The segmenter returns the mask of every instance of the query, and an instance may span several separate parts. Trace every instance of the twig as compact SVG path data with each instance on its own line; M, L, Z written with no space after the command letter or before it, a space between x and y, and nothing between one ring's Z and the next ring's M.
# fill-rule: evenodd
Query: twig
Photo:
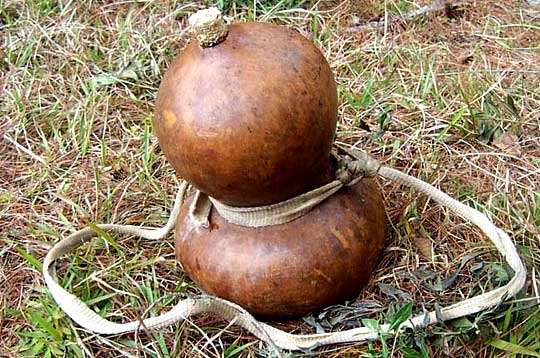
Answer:
M407 21L411 21L416 19L429 13L444 10L452 9L463 3L463 1L439 0L427 5L414 10L409 11L400 15L393 16L388 19L387 22ZM378 20L372 21L363 24L359 24L345 29L346 32L358 32L364 29L369 28L375 28L379 27L384 26L386 20L384 16Z

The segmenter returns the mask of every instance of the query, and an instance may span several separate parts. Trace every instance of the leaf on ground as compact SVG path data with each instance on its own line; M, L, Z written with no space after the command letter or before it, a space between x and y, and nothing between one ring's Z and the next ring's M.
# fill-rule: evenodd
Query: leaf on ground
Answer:
M110 85L115 84L120 81L119 80L119 79L112 75L108 74L103 74L92 77L90 80L92 86L96 88L99 87L109 86Z
M407 292L390 285L382 283L379 283L378 285L381 291L385 294L392 297L397 300L400 301L411 301L412 299L411 295Z
M118 74L118 78L128 80L134 80L134 81L138 80L139 77L136 71L132 68L130 68L128 67Z
M420 235L412 235L412 240L414 244L418 249L421 255L426 259L430 261L434 260L433 259L433 255L432 242L427 237Z
M408 302L400 308L396 314L394 316L388 330L391 331L397 328L404 322L408 319L409 319L412 313L412 302Z
M475 258L481 254L479 253L468 254L463 256L461 260L460 264L457 270L451 275L445 279L441 280L440 277L435 277L436 279L434 283L427 282L426 285L429 289L436 292L440 292L445 290L449 288L457 279L463 269L467 264L467 263Z
M380 327L379 323L377 320L373 319L362 319L362 325L367 328L371 329L373 331L379 331Z
M308 317L304 317L303 320L312 327L316 329L316 333L318 334L322 334L326 333L324 327L312 316L306 316Z
M470 254L464 255L458 268L453 274L442 282L442 290L445 290L449 288L457 279L459 275L468 262L479 256L479 253L474 253Z
M429 234L424 228L421 223L415 220L413 221L405 220L403 223L404 228L409 238L418 249L421 255L427 260L432 261L433 259L433 251L432 242L429 238ZM413 209L416 213L415 215L417 216L417 210L415 205Z
M467 330L475 327L474 326L474 325L469 319L465 317L461 317L449 322L450 325L455 328L459 328Z
M322 310L319 314L307 316L305 321L313 327L317 329L317 332L322 332L335 329L336 327L343 328L354 328L358 327L360 320L365 317L370 316L382 311L383 307L378 303L366 301L368 302L347 302L344 304L330 306Z
M498 148L505 153L517 156L521 155L521 147L519 143L519 139L516 135L509 133L505 132L498 136L493 140L493 145Z

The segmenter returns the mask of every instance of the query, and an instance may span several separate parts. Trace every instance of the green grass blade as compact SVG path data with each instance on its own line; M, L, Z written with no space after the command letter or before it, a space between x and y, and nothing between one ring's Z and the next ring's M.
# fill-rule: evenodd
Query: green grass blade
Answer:
M17 248L17 251L21 257L22 257L33 267L37 270L41 272L42 270L42 263L37 259L23 249L21 248Z
M532 350L528 348L499 339L494 339L490 341L489 340L488 344L496 348L504 351L509 353L520 354L526 356L536 357L540 357L540 353Z
M34 327L39 328L39 327L43 329L48 332L53 339L57 341L61 341L62 339L62 334L59 330L55 329L53 325L42 317L38 312L32 311L33 312L29 312L31 318L31 322L30 322Z

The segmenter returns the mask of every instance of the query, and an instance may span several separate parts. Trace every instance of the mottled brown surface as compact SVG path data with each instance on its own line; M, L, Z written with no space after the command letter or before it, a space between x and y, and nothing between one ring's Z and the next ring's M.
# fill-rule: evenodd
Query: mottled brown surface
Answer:
M374 182L370 180L364 180L351 189L344 189L321 204L304 216L287 224L257 228L250 228L229 224L212 209L210 229L190 229L186 219L188 205L184 205L176 226L176 253L190 277L206 292L236 302L257 316L272 319L303 315L311 311L355 297L368 280L375 266L385 238L385 212L381 197Z
M337 111L336 86L330 67L322 54L310 41L291 29L262 23L231 24L226 40L214 47L203 49L194 41L177 57L163 79L158 96L156 114L156 126L161 148L178 174L204 192L225 203L236 206L255 206L279 202L329 182L332 174L328 164L328 158L335 130Z

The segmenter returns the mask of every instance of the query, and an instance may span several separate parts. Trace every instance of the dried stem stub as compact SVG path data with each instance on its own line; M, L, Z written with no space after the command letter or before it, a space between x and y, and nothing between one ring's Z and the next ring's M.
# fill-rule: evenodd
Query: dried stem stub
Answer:
M226 37L228 33L228 27L224 20L220 11L214 7L198 11L189 17L189 24L201 47L205 48L213 46L223 41Z

